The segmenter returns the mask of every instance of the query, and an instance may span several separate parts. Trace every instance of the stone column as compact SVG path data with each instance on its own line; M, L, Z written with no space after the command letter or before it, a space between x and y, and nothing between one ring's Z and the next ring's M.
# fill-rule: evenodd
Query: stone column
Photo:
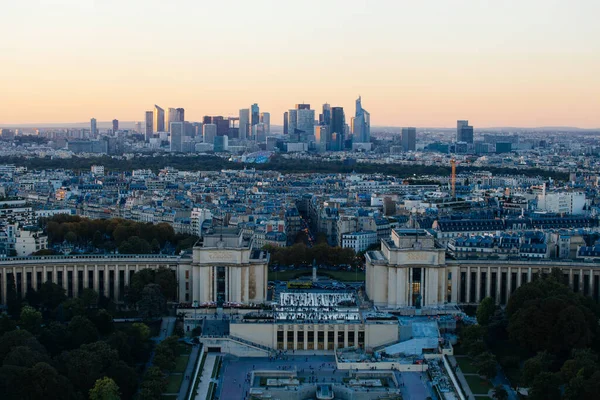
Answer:
M293 348L294 350L298 350L298 329L298 325L293 324L293 337L294 341L293 344Z
M118 264L117 264L114 271L115 275L114 284L114 301L116 302L120 301L120 269Z
M497 278L496 287L496 303L498 306L501 302L501 296L502 268L498 265L497 271L497 275L496 280Z
M574 277L573 270L571 267L569 270L569 285L572 290L574 289Z
M492 277L491 266L488 266L486 276L486 297L491 297L491 283Z
M348 325L344 324L344 347L347 348L349 343L348 342Z
M7 292L8 288L7 279L7 268L5 267L1 267L2 269L2 304L6 305L7 301Z
M579 290L583 295L584 289L584 277L583 273L584 273L583 269L580 269L579 280Z
M532 269L530 266L528 269L528 282L531 282L532 280Z
M354 341L353 346L358 347L358 343L359 329L358 325L355 325L354 328Z
M467 270L467 284L466 297L467 303L471 303L471 273L470 269L471 269L468 265Z
M590 268L589 271L589 291L588 295L593 298L594 296L594 280L593 269Z
M32 288L37 291L37 269L39 268L38 266L34 266L32 272Z
M476 303L479 303L481 300L481 267L477 267L476 278L477 281L476 286Z
M63 287L66 291L67 295L68 293L68 287L69 287L67 266L65 264L63 267Z
M339 328L337 324L335 325L334 326L334 350L338 348L338 330Z
M303 350L308 350L308 325L304 325L304 334L303 346Z
M99 291L99 280L98 275L99 277L98 270L98 265L94 265L93 285L94 290L100 294Z
M285 324L283 326L283 348L284 350L287 349L287 343L288 345L287 338L288 326L289 325Z
M409 268L409 278L408 283L409 281L408 294L408 306L412 306L413 289L412 285L413 277L413 270L411 267L407 267Z
M89 286L89 274L88 265L86 264L84 264L84 268L83 275L84 287L82 288L87 289Z
M456 267L451 269L452 277L451 281L452 286L451 295L451 302L454 303L458 303L459 301L459 287L460 279L459 281L460 275L460 267Z
M314 324L316 325L313 325L314 338L313 339L313 348L314 350L318 350L318 325Z
M506 295L507 303L510 296L512 289L512 272L511 267L508 267L507 272L507 291Z
M325 324L324 327L324 350L327 350L328 348L328 325Z

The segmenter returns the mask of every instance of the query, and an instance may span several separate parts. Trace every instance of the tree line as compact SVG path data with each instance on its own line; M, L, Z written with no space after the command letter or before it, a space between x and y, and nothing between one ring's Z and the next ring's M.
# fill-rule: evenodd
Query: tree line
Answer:
M0 315L0 391L3 399L69 399L114 400L122 399L159 400L166 387L168 372L174 368L175 347L179 338L170 338L156 348L157 359L152 367L146 368L153 346L151 328L161 326L158 318L165 314L167 299L175 299L177 285L173 271L163 268L156 270L143 269L133 274L130 287L126 288L126 303L148 322L124 323L114 323L114 317L119 314L115 304L91 289L85 289L78 298L67 298L64 288L49 281L42 284L40 290L30 289L23 300L17 298L13 279L7 282L8 312ZM177 329L176 334L183 335L182 329Z
M474 360L480 374L489 377L496 376L496 359L512 380L512 385L529 388L529 400L597 399L600 392L600 328L598 324L600 317L600 306L590 297L573 291L564 282L562 271L557 269L547 276L537 276L532 282L522 285L511 295L505 310L495 306L494 300L488 297L482 301L477 310L478 325L466 327L461 331L461 345Z
M47 218L41 218L39 224L47 233L50 246L58 246L65 243L82 248L91 248L108 252L113 252L117 251L121 254L145 254L158 253L166 251L172 253L191 248L198 238L193 235L175 233L172 226L167 223L161 223L157 224L138 222L118 218L106 219L91 219L63 214Z
M308 246L303 243L297 243L288 247L276 247L268 245L263 248L270 252L270 265L294 265L298 266L303 264L312 266L313 260L319 265L345 265L356 266L359 261L354 250L350 248L332 247L325 243L321 243L311 247Z
M75 156L69 159L69 168L76 171L88 171L92 165L102 165L110 171L121 172L129 172L134 169L150 169L157 173L160 168L168 166L185 171L219 171L223 169L243 169L248 164L231 162L227 159L212 155L199 155L179 156L175 155L145 156L139 156L129 159L116 158L105 156L84 158ZM271 170L286 173L349 173L353 172L378 174L383 173L403 178L407 178L415 176L434 175L449 176L451 172L450 166L432 166L415 164L411 165L364 163L349 165L341 161L316 162L304 160L288 159L281 156L274 156L265 164L253 164L252 167L261 170ZM551 178L555 180L566 181L569 177L567 173L537 168L526 168L522 169L503 167L484 167L460 166L460 171L477 171L482 170L489 171L496 175L510 175L534 177ZM17 166L24 166L30 169L51 169L64 168L64 161L48 157L28 158L12 156L0 157L0 164L13 164Z

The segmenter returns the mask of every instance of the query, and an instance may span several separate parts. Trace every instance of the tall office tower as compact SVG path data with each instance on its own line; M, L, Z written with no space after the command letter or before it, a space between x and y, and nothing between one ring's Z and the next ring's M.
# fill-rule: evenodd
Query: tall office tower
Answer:
M307 108L296 108L288 111L288 122L287 127L290 140L294 142L307 142L308 138L314 134L314 111Z
M145 114L145 132L144 130L145 137L145 141L148 142L151 137L152 137L154 132L153 126L153 115L154 115L153 111L146 111Z
M217 135L217 125L215 124L209 123L203 125L203 135L204 143L207 143L214 144L214 139Z
M260 114L260 123L263 123L264 125L264 129L265 133L267 136L270 135L270 113L268 112L263 112L261 113Z
M286 135L288 134L288 112L284 112L283 119L283 134Z
M358 143L370 143L370 113L363 109L361 103L361 96L356 100L356 109L355 116L352 121L352 128L353 142Z
M202 123L197 122L193 122L195 123L192 123L194 130L194 134L193 136L198 140L196 141L201 141L202 135Z
M166 125L167 129L170 129L170 124L173 122L184 122L185 119L184 116L185 113L183 108L169 108L167 113L166 116L167 120L166 121Z
M238 137L242 140L246 140L249 136L250 116L250 110L248 109L240 109L239 112L239 133Z
M166 113L165 116L165 125L167 129L168 132L170 132L171 123L173 122L177 122L176 117L176 109L174 108L168 108Z
M416 128L412 127L402 128L401 135L401 140L403 151L407 152L416 150Z
M331 123L331 108L330 104L326 103L322 105L322 114L319 115L319 124L322 125L330 125Z
M185 121L179 121L177 122L182 122L184 125L184 136L186 137L193 138L195 135L195 125L189 122Z
M157 105L154 106L153 119L153 127L155 132L165 132L165 113L163 109Z
M344 149L345 129L346 125L345 121L345 117L343 107L331 107L331 123L330 130L328 133L328 150L333 151L341 151Z
M169 129L170 131L170 152L182 152L182 141L185 134L185 122L171 122Z
M252 126L252 136L255 142L259 143L260 142L265 142L267 134L266 133L266 126L264 123L260 122L257 124Z
M113 133L118 131L119 129L119 121L117 119L113 119L112 122L112 129Z
M203 124L212 124L216 125L217 129L216 135L221 136L229 134L229 119L226 119L222 116L203 116Z
M296 110L310 110L310 104L302 103L300 104L296 104L295 107Z
M135 122L134 127L134 132L138 133L142 133L142 126L141 122Z
M259 107L258 104L254 103L250 108L250 121L251 125L255 125L259 123L260 117Z
M90 122L91 122L91 131L90 129L91 136L95 138L97 134L97 122L95 118L92 118Z
M176 121L179 122L184 122L185 120L185 112L184 108L178 108L177 107L175 117L176 115Z
M329 125L318 125L314 127L315 143L318 152L327 151L327 141L329 137L328 133L329 129Z
M468 120L458 120L457 123L456 142L473 143L473 127L468 124Z

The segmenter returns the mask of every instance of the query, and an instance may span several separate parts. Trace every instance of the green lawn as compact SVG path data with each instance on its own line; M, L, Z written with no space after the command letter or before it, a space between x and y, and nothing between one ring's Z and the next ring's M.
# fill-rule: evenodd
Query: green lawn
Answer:
M475 375L466 375L465 378L468 383L471 390L475 394L487 394L489 390L493 388L493 387L489 381L485 379Z
M183 375L181 374L177 374L179 375L169 375L168 377L168 381L167 386L165 390L165 393L178 393L183 379Z
M191 346L184 344L180 343L178 346L179 353L180 357L182 355L189 355L191 352Z
M460 368L463 373L470 374L476 374L477 372L476 368L473 366L472 361L469 357L455 357Z
M189 355L182 355L178 357L177 357L174 371L173 372L179 373L183 373L185 370L187 366L189 359Z
M326 270L318 270L318 275L324 276L341 281L353 282L365 280L365 274L361 271L356 272L354 271L348 271ZM304 276L310 276L312 273L312 269L300 269L302 270L282 271L269 271L268 276L268 280L275 280L288 281Z

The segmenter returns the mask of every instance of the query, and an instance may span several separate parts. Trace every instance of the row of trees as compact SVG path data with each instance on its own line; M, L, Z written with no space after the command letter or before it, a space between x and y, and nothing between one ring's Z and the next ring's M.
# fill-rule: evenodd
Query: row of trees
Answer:
M517 289L511 296L505 310L496 308L492 298L484 299L477 310L478 325L464 328L461 333L462 346L476 361L482 375L487 375L483 369L488 360L491 366L492 353L496 354L501 365L513 378L513 385L530 388L528 397L533 400L584 399L596 399L600 390L600 365L599 361L600 339L598 321L600 317L600 306L589 297L573 292L563 281L562 272L557 269L547 276L539 277ZM509 373L518 370L518 374Z
M38 291L31 289L23 301L15 297L13 285L7 284L11 301L9 309L13 313L0 315L0 391L3 399L83 399L108 399L133 398L138 391L140 399L160 399L166 384L166 374L175 358L177 338L170 338L157 351L158 357L157 366L146 371L138 387L145 365L152 351L151 330L146 323L115 324L113 318L117 311L113 303L91 289L85 289L78 298L67 298L64 288L51 282L45 282ZM166 311L166 299L175 299L177 286L174 273L165 267L157 270L142 270L133 274L126 296L132 306L139 308L140 314L150 318L160 317Z
M57 215L50 218L40 220L40 226L46 230L50 245L59 245L66 241L70 244L86 248L91 247L111 252L117 250L123 254L144 254L157 253L169 246L177 252L192 247L198 238L192 235L176 234L171 225L164 223L157 224L136 222L117 218L109 219L99 219L93 220L77 216Z
M74 170L89 170L92 165L104 165L108 170L128 172L134 169L150 169L156 171L163 166L168 165L179 170L192 171L218 171L224 169L244 169L245 164L231 162L224 158L211 155L189 156L164 155L156 157L137 157L130 159L118 159L106 156L89 158L73 157L69 160L69 167ZM361 173L381 173L383 167L379 164L364 163L349 165L342 161L322 162L307 162L303 160L289 159L279 156L274 156L268 163L252 165L256 169L277 171L287 173L350 173L354 171ZM450 175L450 166L446 167L419 165L403 165L385 164L385 170L387 174L405 178L427 175ZM484 169L497 175L502 174L536 176L564 181L568 179L568 174L550 170L544 170L537 168L518 169L512 168L490 167L484 168L461 166L461 170L474 171ZM0 157L0 163L27 167L31 169L49 169L64 168L64 161L48 157L42 158Z
M314 259L318 264L333 265L346 265L356 266L358 262L354 249L338 247L332 247L324 243L318 244L312 247L309 247L302 243L297 243L289 247L282 248L270 246L264 246L270 253L270 265L299 265L303 264L312 265Z

